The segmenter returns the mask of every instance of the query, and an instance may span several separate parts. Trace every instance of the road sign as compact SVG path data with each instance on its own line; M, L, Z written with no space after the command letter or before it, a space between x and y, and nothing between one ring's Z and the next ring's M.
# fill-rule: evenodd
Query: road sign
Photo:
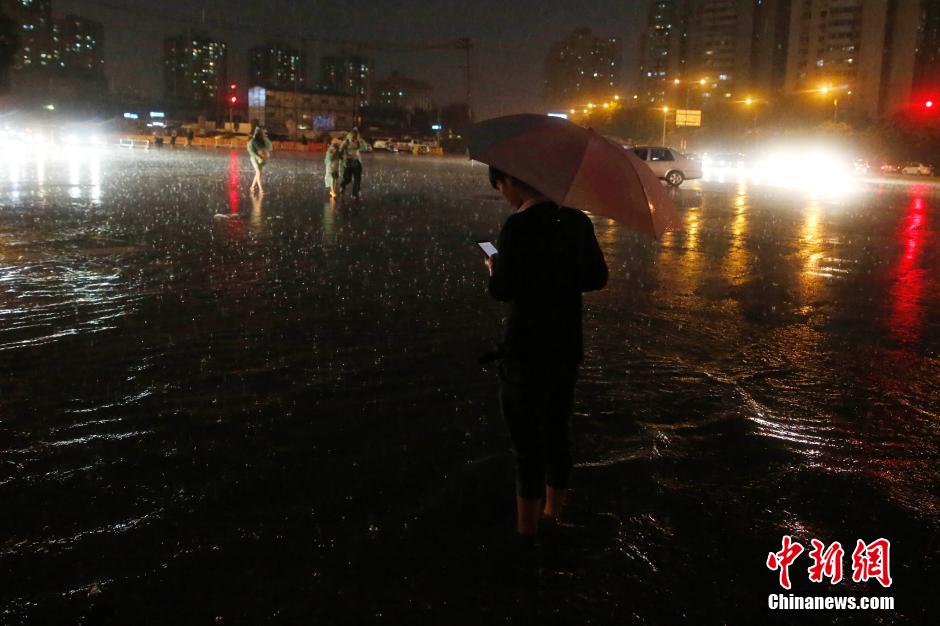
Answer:
M701 110L684 110L680 109L676 111L676 118L675 120L676 126L701 127Z

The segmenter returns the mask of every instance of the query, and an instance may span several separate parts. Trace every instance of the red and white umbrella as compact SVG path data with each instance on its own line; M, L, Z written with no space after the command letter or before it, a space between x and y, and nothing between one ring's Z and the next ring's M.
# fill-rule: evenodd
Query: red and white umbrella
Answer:
M632 229L659 237L665 230L681 230L678 212L662 183L643 161L630 151L598 134L561 118L532 114L520 114L491 119L475 124L469 132L470 158L494 167L526 183L558 204L614 219Z

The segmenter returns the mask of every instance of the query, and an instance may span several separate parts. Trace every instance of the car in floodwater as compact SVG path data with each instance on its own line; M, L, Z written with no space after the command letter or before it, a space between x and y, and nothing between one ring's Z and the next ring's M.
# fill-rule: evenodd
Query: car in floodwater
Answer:
M900 172L905 175L926 176L933 176L934 170L932 166L918 162L906 163L901 169Z
M671 186L677 187L682 184L685 180L702 178L703 174L701 162L675 149L661 146L635 146L631 149L637 157L644 161L657 176Z

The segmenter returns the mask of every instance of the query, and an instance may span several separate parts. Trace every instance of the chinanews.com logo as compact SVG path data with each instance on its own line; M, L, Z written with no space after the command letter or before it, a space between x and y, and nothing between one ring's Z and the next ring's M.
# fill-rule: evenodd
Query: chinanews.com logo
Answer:
M894 598L890 596L866 596L862 597L846 596L797 596L793 594L776 593L768 595L768 608L773 609L863 610L884 609L894 609ZM858 584L872 580L877 582L884 588L888 588L893 584L890 565L890 541L883 537L868 543L861 539L857 540L851 556L851 579ZM811 542L812 549L807 553L812 562L807 570L809 581L820 584L827 579L831 585L838 585L843 579L843 563L845 552L840 542L836 541L827 546L824 542L814 538ZM790 566L807 550L803 545L792 540L791 536L786 535L782 538L780 551L767 553L766 568L778 572L778 582L783 589L791 590Z

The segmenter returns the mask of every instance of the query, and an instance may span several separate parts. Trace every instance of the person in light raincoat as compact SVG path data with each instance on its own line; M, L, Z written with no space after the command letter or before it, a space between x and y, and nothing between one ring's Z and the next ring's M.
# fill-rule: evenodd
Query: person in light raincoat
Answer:
M340 166L341 162L340 147L340 142L337 140L332 140L327 148L325 158L324 156L325 172L324 183L330 194L331 199L336 197L340 178Z
M255 171L255 175L250 187L250 191L254 192L256 186L259 193L263 193L262 178L263 169L270 152L273 146L262 127L258 126L255 129L251 139L247 142L247 147L252 165Z

